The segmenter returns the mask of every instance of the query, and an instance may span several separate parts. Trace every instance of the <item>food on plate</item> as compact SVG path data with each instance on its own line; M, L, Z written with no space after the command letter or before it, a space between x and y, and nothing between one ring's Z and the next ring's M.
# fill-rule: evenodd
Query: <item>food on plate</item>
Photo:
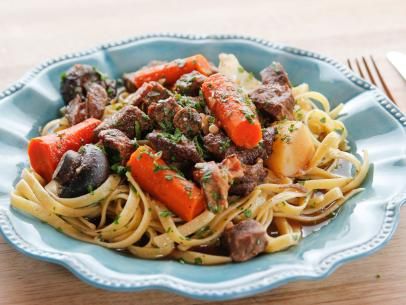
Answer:
M136 71L124 74L121 82L114 80L94 67L78 62L61 75L62 117L52 120L42 128L41 135L30 140L28 147L30 167L23 170L22 177L11 194L12 206L45 222L70 237L116 250L123 250L137 257L149 259L176 259L183 263L209 265L246 261L257 256L286 249L297 244L301 239L303 226L319 223L335 215L349 198L362 190L361 185L368 172L368 156L365 151L362 161L349 152L346 128L339 118L342 103L332 109L327 98L318 92L311 91L305 82L294 87L281 63L274 62L260 72L260 79L243 67L234 54L220 54L218 68L201 54L168 62L154 61ZM347 174L339 169L344 165L352 169Z

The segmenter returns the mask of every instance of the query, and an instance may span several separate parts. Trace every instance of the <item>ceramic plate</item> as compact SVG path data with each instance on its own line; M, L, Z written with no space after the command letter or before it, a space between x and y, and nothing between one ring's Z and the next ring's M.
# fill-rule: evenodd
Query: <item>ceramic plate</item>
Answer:
M101 288L123 291L135 291L143 289L162 289L195 298L208 299L230 299L251 295L268 290L291 281L324 278L340 265L355 258L367 255L383 246L391 238L399 219L399 208L406 200L406 162L405 157L406 135L406 117L378 89L360 79L336 61L314 53L247 37L223 35L217 36L151 35L102 45L87 51L68 55L48 61L27 74L23 79L0 94L0 227L5 239L20 251L35 258L63 265L84 281ZM202 53L215 63L220 52L234 53L247 70L257 73L273 61L280 61L287 71L293 84L308 83L312 89L322 92L335 106L340 102L345 103L342 119L348 128L352 152L359 155L364 148L370 153L371 167L363 186L367 190L349 200L336 218L327 225L305 237L298 245L280 253L264 255L243 263L207 267L183 264L170 260L151 261L134 258L97 246L74 240L35 219L26 216L10 208L9 192L16 183L23 168L28 165L26 150L28 139L37 135L41 125L58 116L58 110L63 104L59 91L60 74L74 63L91 64L115 78L119 77L125 72L133 71L154 59L167 60Z

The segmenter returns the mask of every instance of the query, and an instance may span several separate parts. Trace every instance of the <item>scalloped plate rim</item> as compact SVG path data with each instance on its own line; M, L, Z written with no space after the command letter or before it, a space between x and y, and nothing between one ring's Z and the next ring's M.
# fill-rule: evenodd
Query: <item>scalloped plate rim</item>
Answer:
M0 232L7 242L19 251L33 258L61 265L70 271L80 279L93 286L115 291L137 291L149 289L155 289L172 292L191 298L209 300L224 300L244 297L270 290L290 282L300 280L315 280L322 279L328 276L344 263L352 261L357 258L366 256L382 248L391 238L399 222L399 208L406 203L406 191L398 194L386 202L385 217L380 232L364 243L330 254L319 263L318 268L304 269L300 272L286 269L282 272L292 274L270 279L266 282L267 275L262 272L248 287L239 287L245 283L241 283L232 289L213 289L212 285L185 281L171 275L161 274L141 278L127 283L118 283L116 279L110 279L102 274L95 274L82 265L77 259L61 253L42 250L24 240L15 230L8 218L7 209L0 207ZM397 107L379 89L358 77L344 65L333 59L326 56L281 44L272 43L265 40L247 36L227 34L209 35L192 35L172 33L158 33L133 37L115 42L107 43L79 52L72 53L49 60L29 71L18 81L11 85L0 93L0 103L7 97L20 90L45 68L63 61L88 55L102 50L125 45L141 40L158 38L169 38L191 40L236 40L249 41L270 48L300 56L310 57L328 64L345 76L348 80L365 90L375 93L379 105L405 128L406 124L406 118ZM197 289L197 286L208 286L210 290ZM226 282L215 283L220 286ZM386 227L384 231L384 225L390 225L390 228Z

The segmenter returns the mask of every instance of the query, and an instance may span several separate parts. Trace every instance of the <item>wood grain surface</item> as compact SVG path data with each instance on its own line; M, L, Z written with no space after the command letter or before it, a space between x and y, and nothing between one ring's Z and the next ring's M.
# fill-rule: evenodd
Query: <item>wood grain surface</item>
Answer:
M242 1L171 1L120 1L102 0L92 1L62 0L54 1L0 0L0 91L17 80L29 69L49 58L88 48L100 43L146 33L167 31L198 34L217 33L234 33L250 35L288 44L322 53L343 61L347 58L373 54L387 82L402 110L406 110L406 83L384 58L386 51L395 50L406 52L406 0L395 0L273 1L246 0ZM384 249L371 256L348 264L340 268L325 280L312 282L295 282L255 297L218 304L298 304L302 305L329 304L406 304L406 207L401 213L401 222L393 238ZM180 305L205 303L162 292L118 293L103 291L84 284L60 266L34 260L19 254L0 238L0 304L99 304L139 304L173 304Z

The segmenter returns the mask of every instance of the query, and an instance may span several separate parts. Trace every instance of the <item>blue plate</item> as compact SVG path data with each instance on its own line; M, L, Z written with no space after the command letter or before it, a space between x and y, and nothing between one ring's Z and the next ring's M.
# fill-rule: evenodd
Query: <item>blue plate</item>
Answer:
M132 291L155 288L173 292L190 297L213 300L231 299L256 294L295 280L324 278L340 265L355 258L364 256L382 247L391 238L399 219L399 208L406 200L406 161L405 157L406 135L406 117L378 89L360 79L338 62L314 53L247 37L227 35L215 36L149 35L103 45L87 51L68 55L48 61L27 74L23 79L0 94L0 227L5 239L20 251L35 258L63 265L84 281L101 288L123 291ZM104 248L74 240L35 219L26 216L10 208L9 193L17 181L22 169L28 165L26 150L28 139L38 135L39 127L58 116L58 110L63 103L59 91L60 74L74 63L90 64L116 78L127 72L135 70L153 59L167 60L202 53L216 63L219 52L233 52L247 70L257 73L273 61L280 61L288 72L293 85L306 81L311 88L325 94L333 104L345 103L344 114L342 118L348 129L352 152L357 154L364 149L368 150L372 164L367 178L363 186L367 190L348 201L338 216L327 225L308 236L296 246L279 253L261 256L244 263L207 267L181 264L175 261L149 261L126 256Z

